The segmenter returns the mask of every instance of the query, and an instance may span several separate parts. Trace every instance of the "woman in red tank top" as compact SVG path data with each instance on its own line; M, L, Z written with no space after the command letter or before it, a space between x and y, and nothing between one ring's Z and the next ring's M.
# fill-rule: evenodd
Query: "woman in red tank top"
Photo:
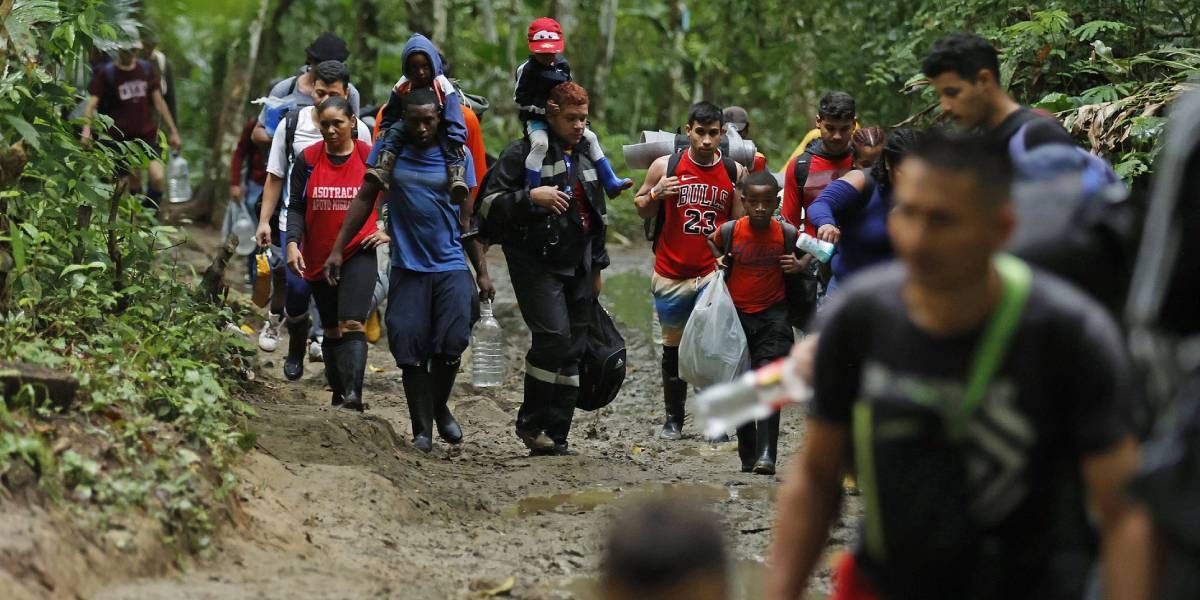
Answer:
M367 343L364 326L370 307L377 274L375 247L389 242L387 235L376 226L378 215L374 211L362 228L345 247L341 279L335 284L324 280L322 271L346 214L359 190L366 170L366 160L371 148L367 142L353 138L357 125L353 110L345 99L332 96L315 109L323 141L308 147L292 167L287 224L287 258L289 267L308 281L325 329L322 346L328 383L333 390L332 405L360 411L366 409L362 399L362 382L366 365Z

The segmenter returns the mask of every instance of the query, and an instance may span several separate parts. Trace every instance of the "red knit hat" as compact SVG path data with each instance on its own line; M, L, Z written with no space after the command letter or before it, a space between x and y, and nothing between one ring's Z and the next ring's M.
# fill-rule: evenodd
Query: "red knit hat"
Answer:
M530 51L534 53L561 53L566 45L561 26L556 20L548 17L543 17L535 20L530 24L527 34Z

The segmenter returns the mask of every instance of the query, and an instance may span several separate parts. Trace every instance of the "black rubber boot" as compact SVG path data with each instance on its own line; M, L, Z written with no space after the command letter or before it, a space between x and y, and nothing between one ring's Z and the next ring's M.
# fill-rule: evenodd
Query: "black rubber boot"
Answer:
M756 442L756 422L752 422L737 428L737 449L740 462L740 466L741 472L748 473L753 471L759 448Z
M684 407L687 394L687 383L678 377L678 347L663 346L662 368L664 403L666 416L660 435L662 439L675 440L680 439L685 416Z
M403 385L412 425L413 441L414 447L423 452L431 452L433 445L432 377L425 366L407 366L403 369Z
M568 442L568 437L580 391L578 386L555 384L553 388L553 395L549 405L549 419L546 434L554 443L553 453L557 455L565 455L570 454Z
M461 205L467 198L469 194L469 188L465 181L466 170L465 165L452 165L447 168L449 180L451 202L456 205Z
M322 344L322 351L325 358L324 370L327 382L332 391L331 406L340 406L344 400L344 392L343 381L339 370L340 366L338 356L342 338L330 338L327 334Z
M757 422L757 452L758 458L753 468L754 473L772 475L776 473L776 464L778 440L778 435L780 424L780 414L777 410L771 417Z
M288 353L283 368L283 373L288 380L295 381L303 375L305 358L308 345L308 335L311 324L311 318L306 314L298 320L288 317L285 324L289 334Z
M432 365L432 371L434 419L438 435L446 442L453 445L461 443L463 439L463 434L459 425L448 407L448 403L459 369L459 362L447 363L441 360L433 360Z
M397 155L391 151L385 150L381 150L378 154L375 166L367 168L364 178L364 184L369 184L384 189L389 187L393 169Z
M361 332L344 333L341 343L337 349L336 361L343 388L343 402L342 407L350 410L365 411L366 405L362 396L362 389L368 350L365 334ZM326 357L325 363L328 367L331 361Z
M554 442L545 431L549 422L548 407L554 392L554 385L537 379L527 373L524 378L523 402L518 410L516 421L516 434L532 453L543 453L554 450Z

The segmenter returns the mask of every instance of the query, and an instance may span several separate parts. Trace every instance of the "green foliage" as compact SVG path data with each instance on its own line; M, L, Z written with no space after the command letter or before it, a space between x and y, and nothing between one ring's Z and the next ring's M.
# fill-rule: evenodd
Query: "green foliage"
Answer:
M130 508L146 509L161 517L170 535L195 548L206 546L215 491L231 484L227 467L248 438L242 425L250 409L231 394L253 352L241 336L225 329L236 317L230 308L211 305L194 291L195 272L163 261L164 251L179 234L174 228L157 225L139 197L123 195L110 215L114 168L143 166L149 156L143 144L80 146L78 124L62 117L81 100L78 92L55 73L113 29L102 21L110 7L98 0L57 1L57 12L39 12L36 21L25 22L40 62L9 63L0 79L0 131L8 143L24 138L30 160L15 188L0 191L10 226L0 236L14 251L16 268L4 293L8 311L0 311L0 355L42 365L79 377L83 401L64 414L34 402L28 390L0 404L0 484L24 469L32 470L45 490L96 510L88 514L115 515ZM110 221L121 257L118 264L108 252ZM91 227L78 229L79 209L92 210Z

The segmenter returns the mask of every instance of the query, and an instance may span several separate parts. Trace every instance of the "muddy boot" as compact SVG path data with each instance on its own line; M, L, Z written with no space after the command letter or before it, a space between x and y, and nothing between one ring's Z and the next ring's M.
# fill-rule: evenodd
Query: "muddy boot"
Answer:
M516 434L532 453L546 452L554 449L554 442L545 431L548 421L548 405L554 392L554 385L534 378L527 373L524 378L524 399L518 410L516 421Z
M669 440L677 440L681 437L681 433L684 420L684 408L687 392L687 383L678 377L678 348L664 346L662 362L663 389L666 418L660 434L661 438Z
M753 471L757 456L758 446L756 443L756 423L752 422L737 428L737 449L740 462L740 468L742 473L748 473Z
M326 358L324 369L327 382L332 391L331 398L331 405L336 407L343 403L344 388L341 375L339 370L338 351L341 344L341 338L331 338L327 335L322 344L323 354Z
M305 357L308 346L308 336L310 325L310 318L306 314L300 318L288 317L286 323L289 337L288 352L283 368L283 373L288 380L295 381L303 375Z
M375 186L381 189L386 189L389 187L396 158L396 154L388 150L381 150L378 154L376 159L375 166L368 168L364 176L364 186L369 185Z
M753 471L758 474L774 475L776 471L776 465L778 438L780 422L780 414L777 410L771 417L757 422L757 449L756 453L758 457L753 467Z
M448 403L459 368L459 362L447 363L440 360L433 360L432 367L433 397L434 419L438 435L446 442L453 445L461 443L463 439L463 434L459 425L448 407Z
M449 179L450 192L451 202L456 205L460 205L465 202L469 194L469 188L465 182L466 170L465 165L460 164L456 165L451 165L447 167Z
M364 332L351 332L343 335L341 343L337 349L336 361L343 388L343 408L352 410L363 411L367 408L362 396L362 389L368 348ZM331 361L326 359L327 368Z
M405 366L403 370L403 385L412 425L413 441L414 447L423 452L431 452L433 445L432 377L425 366Z
M555 384L554 389L554 394L550 403L548 414L547 436L554 442L553 453L557 455L567 455L571 453L568 446L568 436L571 426L576 405L579 395L579 387Z

